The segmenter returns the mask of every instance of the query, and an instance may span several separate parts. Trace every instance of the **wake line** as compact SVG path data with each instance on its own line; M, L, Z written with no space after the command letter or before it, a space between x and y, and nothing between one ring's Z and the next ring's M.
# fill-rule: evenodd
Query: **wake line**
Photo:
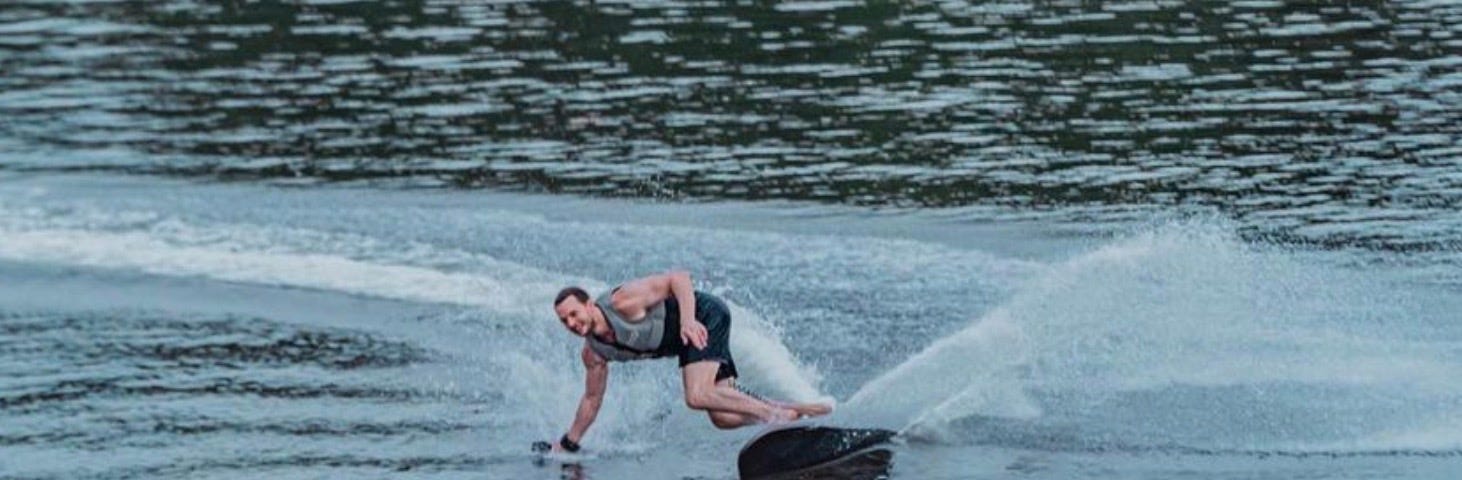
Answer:
M336 291L402 300L472 306L509 314L526 315L541 313L526 305L550 303L557 286L546 283L509 283L485 276L460 273L447 273L419 267L377 264L337 256L311 253L272 253L173 245L139 233L109 233L71 230L35 230L23 232L0 232L0 258L115 269L132 269L163 276L195 276L225 281Z
M398 300L468 306L515 317L548 318L547 308L559 288L572 282L593 290L606 290L607 284L589 279L572 279L531 281L517 278L501 279L479 274L444 272L425 267L376 263L323 253L255 251L256 245L242 246L225 241L201 246L181 245L141 232L104 232L68 229L40 229L24 231L0 231L0 259L138 271L165 276L199 277L223 281L340 292ZM781 396L798 401L826 400L817 387L821 377L814 369L800 363L765 320L749 310L728 302L739 327L732 330L731 347L753 381ZM500 270L510 265L521 272L508 277L552 277L549 273L473 254L474 259Z

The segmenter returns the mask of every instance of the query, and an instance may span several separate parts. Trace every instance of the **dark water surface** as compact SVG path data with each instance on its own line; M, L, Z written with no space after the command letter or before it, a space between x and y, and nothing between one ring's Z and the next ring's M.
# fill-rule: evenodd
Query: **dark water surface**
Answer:
M974 2L790 1L785 2L579 1L63 1L11 0L0 6L0 168L94 169L338 180L403 176L421 182L661 197L808 199L861 205L968 207L963 215L983 219L1044 217L1077 222L1120 220L1163 206L1215 206L1238 217L1246 231L1328 243L1411 249L1451 248L1462 236L1462 6L1448 1L1279 2L1275 1Z

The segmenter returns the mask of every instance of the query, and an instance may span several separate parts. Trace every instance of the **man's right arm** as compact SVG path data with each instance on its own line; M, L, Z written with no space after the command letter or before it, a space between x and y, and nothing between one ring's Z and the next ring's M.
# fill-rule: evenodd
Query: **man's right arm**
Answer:
M591 350L586 343L581 352L581 356L586 368L586 387L575 417L573 424L566 435L570 441L578 443L595 419L602 403L608 377L608 361Z

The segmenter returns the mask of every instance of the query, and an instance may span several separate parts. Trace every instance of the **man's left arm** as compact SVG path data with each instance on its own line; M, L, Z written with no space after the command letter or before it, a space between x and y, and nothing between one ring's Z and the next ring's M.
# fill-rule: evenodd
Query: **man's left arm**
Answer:
M670 292L676 299L679 306L681 329L679 333L683 342L698 349L705 349L707 342L708 334L706 328L697 319L695 315L695 299L693 286L689 273L685 271L670 271L665 274Z
M614 294L612 307L621 312L643 318L643 313L654 308L660 303L673 296L679 305L680 323L680 337L683 342L698 349L705 349L709 337L706 328L695 318L695 296L690 274L682 270L673 270L665 273L647 276L636 280L624 283Z

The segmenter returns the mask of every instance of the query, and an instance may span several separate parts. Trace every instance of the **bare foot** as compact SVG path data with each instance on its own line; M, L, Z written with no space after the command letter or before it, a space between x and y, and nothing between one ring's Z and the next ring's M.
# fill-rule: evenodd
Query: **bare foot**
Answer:
M790 408L776 407L767 423L775 425L780 424L790 423L795 421L802 417L802 414L795 410Z
M825 415L832 411L832 407L828 404L816 403L808 403L804 404L795 404L787 406L803 417L813 417Z

